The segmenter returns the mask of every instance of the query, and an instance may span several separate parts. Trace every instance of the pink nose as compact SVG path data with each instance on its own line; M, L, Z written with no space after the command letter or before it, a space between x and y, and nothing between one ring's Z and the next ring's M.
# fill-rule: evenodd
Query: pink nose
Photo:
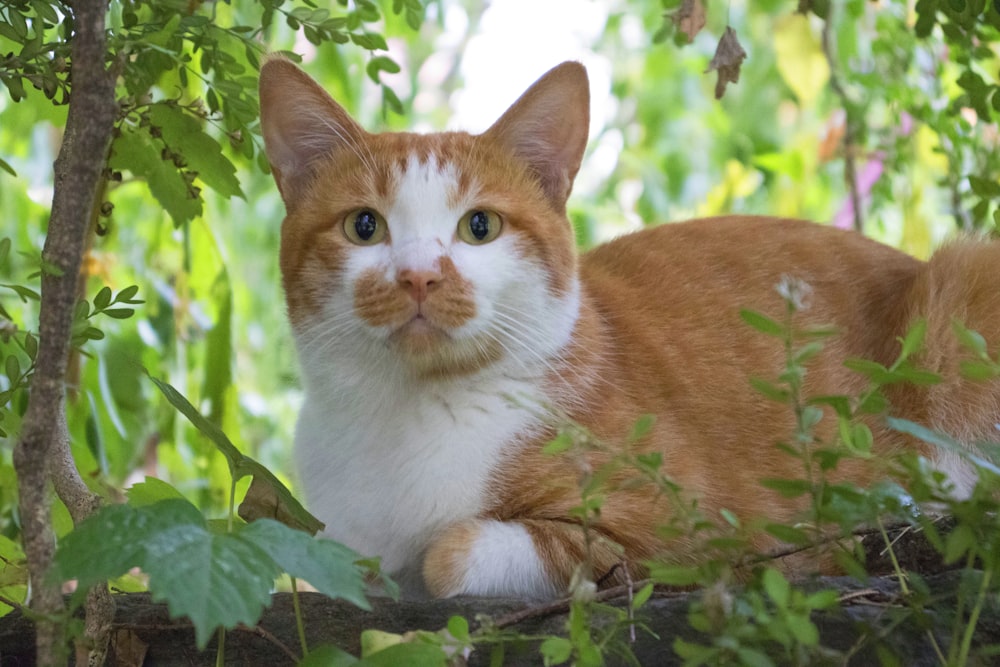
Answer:
M438 286L442 278L441 274L435 270L418 270L404 269L398 273L397 280L401 287L408 291L410 295L417 303L421 303L425 301L429 292Z

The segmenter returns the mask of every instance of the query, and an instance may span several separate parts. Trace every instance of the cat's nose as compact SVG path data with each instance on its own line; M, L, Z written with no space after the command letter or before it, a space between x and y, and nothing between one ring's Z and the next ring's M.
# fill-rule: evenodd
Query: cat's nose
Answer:
M399 272L397 276L397 280L401 287L403 287L417 303L421 303L425 301L429 292L437 287L440 283L442 279L440 272L433 270L420 270L404 269Z

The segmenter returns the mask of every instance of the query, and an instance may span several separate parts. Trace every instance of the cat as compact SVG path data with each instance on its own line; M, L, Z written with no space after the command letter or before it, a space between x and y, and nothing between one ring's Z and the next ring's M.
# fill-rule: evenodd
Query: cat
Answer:
M584 533L568 511L580 503L579 466L595 468L613 454L598 449L574 458L542 453L563 419L577 423L602 442L622 447L640 415L656 418L650 432L629 447L662 454L662 469L713 520L725 509L737 516L790 520L802 506L760 486L761 478L802 478L802 463L774 446L794 433L793 410L751 389L749 377L776 378L786 364L782 342L742 323L740 309L752 309L780 319L786 305L775 286L792 275L810 290L794 325L834 327L836 333L807 367L805 395L861 394L869 381L842 364L850 356L891 364L911 323L926 317L927 333L921 363L945 378L938 386L889 388L893 413L973 440L998 437L1000 382L972 383L956 373L963 352L951 331L953 316L986 337L995 356L1000 336L1000 244L971 240L948 244L925 263L857 234L807 222L763 217L726 216L658 226L620 237L578 257L565 207L588 140L589 98L587 73L579 63L562 63L540 78L485 133L368 133L298 66L277 57L265 61L260 74L261 125L268 158L287 213L281 229L280 267L306 395L295 433L295 460L308 507L326 524L325 533L362 553L381 556L383 568L415 595L475 595L550 598L563 595L586 553ZM649 486L625 485L608 496L592 527L592 575L612 582L642 574L642 562L653 557L691 558L691 544L680 538L665 545L656 530L669 519L670 506ZM876 454L916 447L951 475L958 494L967 493L974 476L958 456L937 454L872 418ZM845 461L837 472L863 484L884 473L871 463ZM829 413L816 426L819 437L834 439L837 420Z

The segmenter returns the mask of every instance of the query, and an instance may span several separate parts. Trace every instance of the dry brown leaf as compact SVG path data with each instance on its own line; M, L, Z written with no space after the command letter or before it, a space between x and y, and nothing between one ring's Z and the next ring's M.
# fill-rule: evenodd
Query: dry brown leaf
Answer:
M126 629L118 629L111 638L115 659L114 663L115 667L141 667L145 660L148 649L148 645L139 638L133 631Z
M702 30L706 23L706 12L703 0L683 0L681 7L673 15L672 20L679 31L687 36L689 43Z
M741 65L747 54L738 41L735 31L728 25L725 32L720 40L715 53L706 72L717 71L718 77L715 92L716 99L721 99L725 93L725 89L728 83L738 83Z
M238 508L238 515L248 522L261 518L268 518L276 520L292 528L306 532L313 535L324 527L322 523L315 525L305 525L289 509L271 484L254 476L243 501Z

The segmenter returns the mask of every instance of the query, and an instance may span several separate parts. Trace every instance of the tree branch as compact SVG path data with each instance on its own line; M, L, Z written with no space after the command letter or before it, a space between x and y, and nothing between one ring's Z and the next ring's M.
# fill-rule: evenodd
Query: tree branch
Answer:
M822 49L828 63L830 74L830 86L840 100L845 113L845 128L843 138L843 145L845 169L845 176L850 196L852 208L854 229L859 232L864 232L864 222L862 208L862 200L859 190L855 158L857 134L854 106L839 78L836 61L833 50L832 25L834 3L830 3L828 13L823 23L822 36Z
M44 261L39 319L39 348L24 425L13 456L19 483L19 505L25 554L28 562L33 596L30 606L41 615L37 627L37 658L40 665L64 664L65 632L57 617L65 609L58 583L45 580L55 548L51 527L49 485L53 477L75 520L88 515L96 503L77 473L69 453L65 409L65 377L71 344L71 331L83 250L117 113L115 101L115 75L106 69L105 15L107 6L106 0L75 0L69 4L74 24L71 51L72 87L65 134L54 167L54 193L48 231L42 255ZM90 641L100 643L101 637L92 637Z

